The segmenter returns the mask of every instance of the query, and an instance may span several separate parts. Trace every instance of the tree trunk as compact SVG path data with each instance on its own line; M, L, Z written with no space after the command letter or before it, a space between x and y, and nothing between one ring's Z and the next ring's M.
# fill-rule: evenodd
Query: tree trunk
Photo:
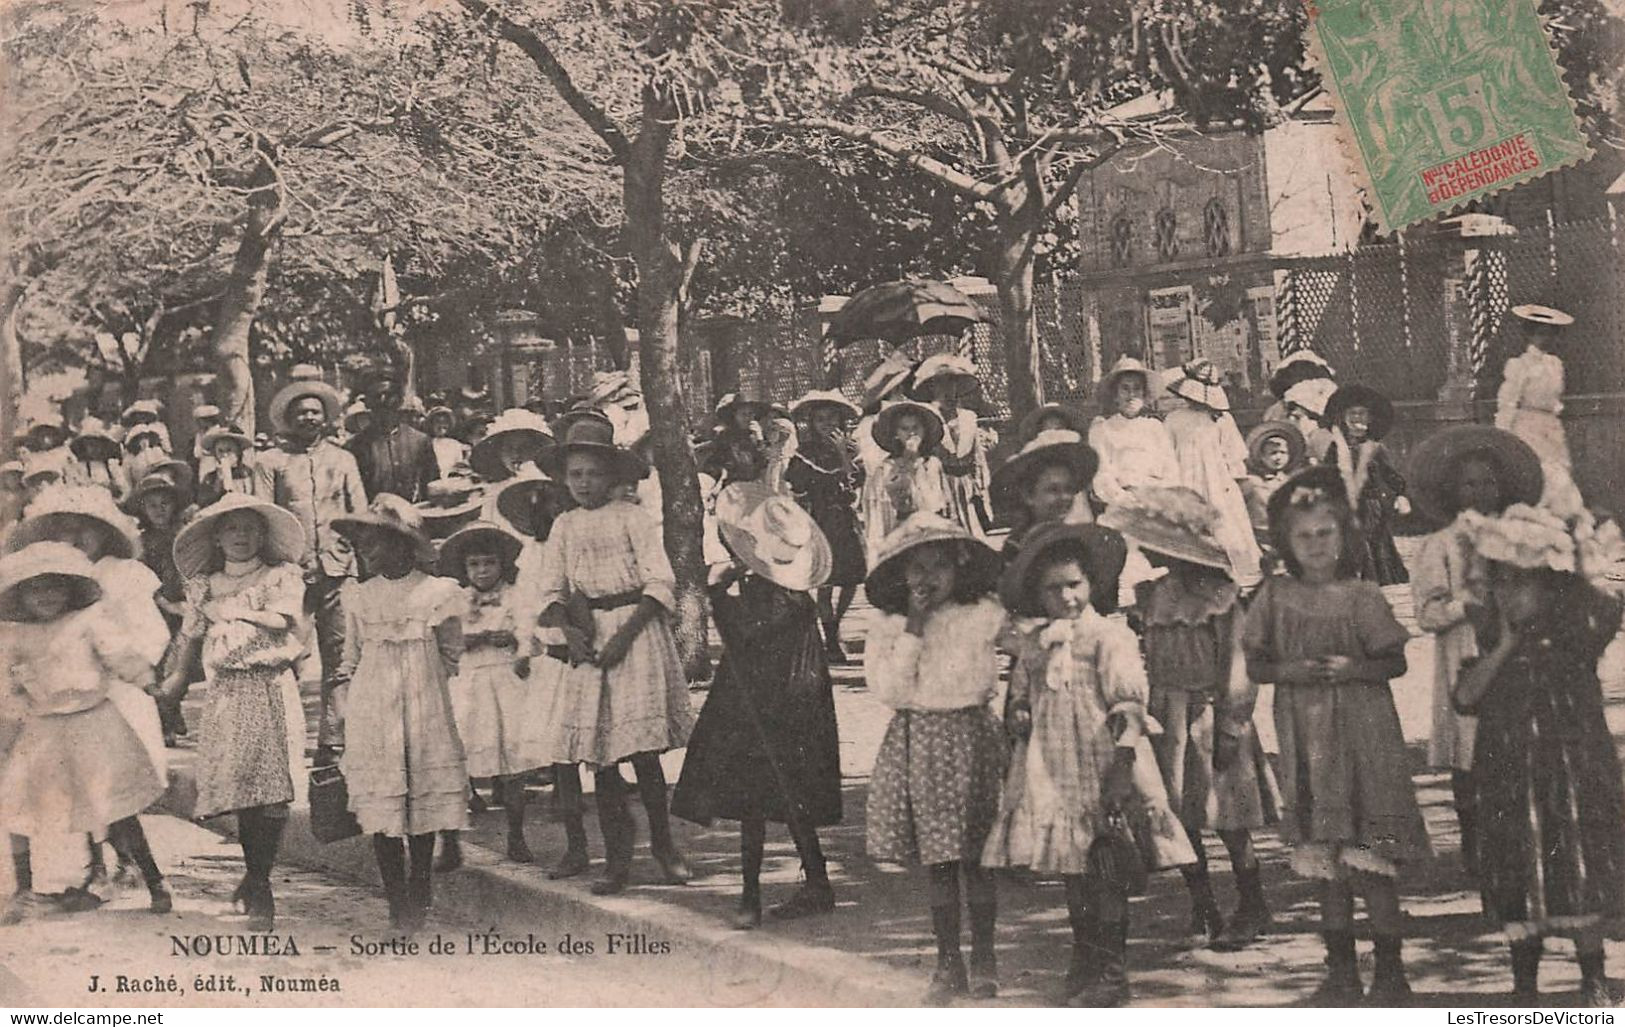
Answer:
M250 182L255 191L251 193L244 228L224 292L211 343L217 377L215 398L225 422L234 424L251 436L255 433L255 399L249 343L250 332L266 289L269 247L282 219L281 204L271 163L275 154L262 154L262 164Z
M689 441L690 428L680 375L678 323L683 264L679 249L665 235L663 188L671 133L676 114L669 101L647 86L644 91L641 129L623 168L623 200L629 241L637 273L636 303L642 390L649 414L654 460L662 491L664 544L676 576L677 615L673 630L690 679L704 677L708 662L706 647L706 571L702 545L703 511L695 462Z
M16 330L16 319L22 300L26 293L26 286L21 280L13 280L0 287L0 444L9 458L21 427L19 421L21 400L24 384L20 342Z
M1017 421L1044 402L1041 357L1034 312L1034 246L1039 225L1024 204L1014 212L1000 212L991 258L1000 304L1008 400L1012 418Z

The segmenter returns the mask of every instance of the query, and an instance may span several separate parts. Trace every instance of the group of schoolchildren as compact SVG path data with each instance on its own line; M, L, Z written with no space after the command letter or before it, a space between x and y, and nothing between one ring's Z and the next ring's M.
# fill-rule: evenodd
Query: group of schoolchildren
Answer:
M1575 937L1587 1002L1609 1001L1601 941L1625 928L1625 799L1595 671L1619 626L1621 606L1598 583L1622 547L1614 525L1541 507L1542 463L1514 434L1485 426L1443 430L1415 450L1407 483L1381 445L1393 408L1372 390L1336 386L1322 362L1298 359L1276 374L1284 412L1242 438L1211 364L1193 361L1161 390L1182 404L1162 420L1146 411L1156 373L1125 357L1101 382L1106 411L1086 429L1066 407L1041 408L1019 426L1018 451L992 474L984 495L1013 532L998 551L965 518L934 458L946 430L940 412L907 400L880 407L850 441L839 427L858 410L837 393L808 394L793 412L815 428L793 454L719 435L709 598L724 654L696 723L672 630L677 585L653 515L629 497L648 470L603 414L584 411L514 449L495 509L433 545L420 508L387 493L333 528L353 542L365 575L344 594L345 775L349 808L372 841L394 926L420 927L430 903L437 839L467 828L471 777L498 780L509 817L508 856L529 861L523 821L525 777L549 767L568 844L555 878L590 868L579 765L592 767L605 859L592 891L611 895L629 885L635 834L619 764L632 764L661 881L690 878L668 818L739 821L743 885L735 926L760 925L766 823L786 824L806 872L801 888L769 911L782 919L829 913L836 903L816 829L841 819L840 767L829 663L840 657L828 589L862 580L873 607L863 654L869 692L893 711L870 780L866 818L869 857L922 867L938 958L926 1001L996 995L997 869L1061 876L1073 941L1062 993L1072 1006L1115 1006L1128 999L1129 901L1154 870L1178 868L1191 895L1191 928L1221 951L1249 945L1271 924L1252 834L1276 823L1297 873L1318 882L1327 967L1318 1002L1395 1004L1407 997L1399 878L1430 854L1389 683L1406 672L1406 635L1379 587L1406 579L1388 525L1410 505L1446 526L1426 541L1417 569L1418 621L1440 641L1436 745L1453 767L1465 849L1490 914L1510 933L1516 993L1532 1000L1543 937ZM274 922L270 875L293 787L299 524L254 496L229 496L180 530L171 550L184 585L178 641L167 652L135 651L144 632L118 626L150 602L99 565L136 553L134 527L80 492L30 508L0 560L0 615L11 684L3 723L16 726L0 779L0 822L15 835L67 831L105 838L146 877L155 911L170 902L134 815L164 790L157 716L134 682L173 697L195 650L213 674L200 732L199 815L235 812L248 870L235 897L258 930ZM1225 917L1209 882L1204 831L1217 833L1236 876L1237 907ZM1355 959L1354 897L1365 899L1377 964L1368 994ZM28 847L16 840L17 916L28 912ZM670 799L660 754L687 745L683 772ZM455 844L441 845L441 869L457 865ZM862 454L864 431L885 456Z

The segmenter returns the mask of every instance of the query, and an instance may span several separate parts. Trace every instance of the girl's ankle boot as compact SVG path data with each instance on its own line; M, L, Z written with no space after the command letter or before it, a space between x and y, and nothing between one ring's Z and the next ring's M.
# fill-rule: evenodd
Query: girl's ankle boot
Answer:
M1582 952L1577 955L1581 971L1581 1005L1590 1008L1612 1008L1618 1004L1614 997L1605 973L1604 953L1601 949L1591 952Z
M463 865L463 855L461 849L459 831L445 831L440 833L440 852L433 869L440 872L447 873L460 869Z
M1238 869L1235 873L1239 897L1238 906L1219 939L1211 945L1215 951L1238 951L1256 941L1267 929L1271 920L1262 885L1260 865L1245 869Z
M1073 936L1071 956L1064 984L1064 997L1069 1001L1085 989L1098 983L1100 975L1100 926L1098 918L1090 912L1070 917Z
M589 890L596 895L617 894L625 890L629 882L634 842L634 824L623 802L618 797L605 804L601 804L599 813L606 854L604 874L592 883Z
M390 927L398 929L404 927L407 916L407 881L405 845L401 839L380 835L373 835L374 852L389 912Z
M1223 934L1225 927L1222 915L1212 892L1210 878L1204 865L1182 871L1192 902L1192 910L1190 926L1191 933L1200 937L1205 937L1208 943L1216 942Z
M996 938L996 903L972 903L968 907L972 943L968 980L968 990L971 997L984 999L996 997L998 990L995 938Z
M1402 958L1402 939L1397 936L1379 936L1375 937L1375 968L1372 985L1367 995L1368 1004L1380 1006L1400 1006L1407 1003L1412 994L1407 978Z
M1115 1008L1127 1002L1132 997L1126 971L1127 920L1099 924L1096 932L1094 949L1097 954L1097 977L1093 983L1086 986L1069 1001L1069 1005L1078 1008Z
M960 948L960 910L957 902L951 905L932 906L933 929L938 953L937 965L923 1003L929 1006L945 1006L950 1004L954 997L966 994L969 986L966 969Z
M1543 951L1543 941L1539 938L1510 943L1510 948L1514 983L1512 995L1514 1001L1532 1005L1538 1000L1538 970Z
M1348 930L1326 931L1323 936L1327 951L1326 959L1327 975L1311 998L1315 1005L1334 1007L1347 1007L1357 1004L1363 997L1363 988L1357 965L1353 932Z

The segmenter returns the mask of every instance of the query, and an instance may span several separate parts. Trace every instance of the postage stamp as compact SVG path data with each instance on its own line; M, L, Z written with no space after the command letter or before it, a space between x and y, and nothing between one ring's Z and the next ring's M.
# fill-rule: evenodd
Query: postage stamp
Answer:
M1384 232L1401 228L1585 159L1591 154L1549 38L1531 0L1308 0L1310 52L1336 104L1347 150Z

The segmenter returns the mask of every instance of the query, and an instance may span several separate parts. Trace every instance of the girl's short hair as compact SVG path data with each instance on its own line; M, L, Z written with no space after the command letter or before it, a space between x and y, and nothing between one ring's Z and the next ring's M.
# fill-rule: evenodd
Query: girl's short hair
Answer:
M1340 580L1359 577L1365 561L1365 541L1352 507L1338 495L1321 495L1314 498L1281 504L1278 514L1270 518L1271 537L1288 573L1295 577L1301 576L1302 569L1291 548L1289 538L1291 521L1294 515L1323 508L1331 511L1338 524L1340 535L1340 550L1335 573Z
M886 613L903 614L907 613L906 563L927 549L940 548L949 553L955 569L955 579L950 601L960 604L972 604L996 592L1000 568L999 561L994 553L978 554L975 547L979 544L961 539L940 539L920 544L881 565L870 577L866 585L866 592L872 605Z
M473 555L486 555L496 557L502 567L501 580L512 585L517 578L517 562L507 559L495 539L475 539L469 540L463 549L458 566L449 569L455 571L456 581L465 586L469 585L466 559Z
M1076 564L1090 583L1090 603L1101 615L1110 615L1118 609L1120 576L1106 573L1100 560L1092 560L1084 543L1077 540L1064 540L1049 545L1037 556L1026 579L1025 596L1026 608L1021 612L1042 611L1042 604L1037 593L1039 583L1050 568L1067 564Z

